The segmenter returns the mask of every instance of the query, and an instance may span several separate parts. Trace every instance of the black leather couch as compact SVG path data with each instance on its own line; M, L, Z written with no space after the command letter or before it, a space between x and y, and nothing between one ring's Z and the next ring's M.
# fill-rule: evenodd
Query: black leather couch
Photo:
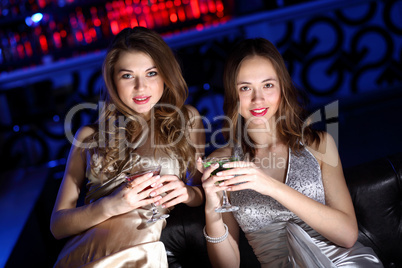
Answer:
M402 153L380 159L345 169L345 176L354 205L359 227L359 234L358 241L374 250L383 263L384 267L394 268L402 266ZM204 207L190 208L184 205L179 205L172 211L167 225L162 234L161 240L165 243L169 262L171 268L186 267L211 267L206 250L206 243L202 233L205 222ZM241 256L241 267L261 267L246 240L243 233L240 239Z
M365 245L372 247L382 261L385 267L394 268L402 266L402 153L394 155L357 166L345 169L345 176L354 204L359 226L359 241ZM60 251L66 240L55 240L49 229L50 216L59 186L60 181L49 176L40 196L6 264L5 268L24 267L52 267ZM187 267L199 267L206 268L210 267L204 238L202 232L205 222L204 211L203 207L190 208L185 205L178 205L170 214L167 225L162 234L161 240L165 243L167 251L170 268ZM258 262L243 234L240 238L241 256L241 267L260 267ZM61 167L53 172L62 172L64 168Z

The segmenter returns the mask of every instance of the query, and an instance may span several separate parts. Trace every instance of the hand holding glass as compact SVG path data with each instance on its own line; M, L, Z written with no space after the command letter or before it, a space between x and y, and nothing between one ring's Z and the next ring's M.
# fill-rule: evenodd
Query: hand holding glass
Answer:
M153 177L160 174L161 166L159 165L157 166L151 166L144 169L140 171L130 174L126 176L126 180L129 182L133 181L135 179L148 173L153 173ZM170 214L161 214L158 210L154 203L151 203L152 211L152 217L146 222L149 223L155 222L159 220L168 218ZM143 190L146 190L151 188L149 185L148 187Z
M232 156L226 156L222 157L216 157L208 158L203 161L203 165L205 169L206 168L214 164L219 163L219 167L212 172L210 176L216 175L219 171L231 169L229 168L223 168L223 164L230 162L236 161L240 160L236 157ZM221 207L216 208L215 211L220 213L236 211L240 208L239 207L231 205L228 198L226 190L223 190L223 196L222 203Z

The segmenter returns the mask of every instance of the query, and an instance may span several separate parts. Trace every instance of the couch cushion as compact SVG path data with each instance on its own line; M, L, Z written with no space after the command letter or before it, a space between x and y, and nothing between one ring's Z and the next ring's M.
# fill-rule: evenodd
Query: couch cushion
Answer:
M380 159L345 169L345 176L347 184L349 188L354 205L359 229L359 235L358 240L365 245L372 247L382 261L385 267L402 267L402 182L401 178L402 172L402 153L400 153L389 157Z

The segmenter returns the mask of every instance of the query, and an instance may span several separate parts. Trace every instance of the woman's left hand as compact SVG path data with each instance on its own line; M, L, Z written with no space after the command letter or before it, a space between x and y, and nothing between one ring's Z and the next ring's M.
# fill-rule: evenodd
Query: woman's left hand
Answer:
M232 162L227 163L222 167L231 168L226 170L218 172L215 176L220 177L233 176L235 177L224 180L223 184L220 184L221 187L230 187L226 190L231 191L236 191L246 189L251 189L265 195L271 195L277 181L267 174L253 163L252 162L238 161Z
M159 201L155 202L155 206L156 205L162 204L162 207L166 208L171 207L180 203L187 203L190 199L190 190L191 186L186 185L182 180L175 175L163 175L158 181L159 185L156 186L154 190L150 194L152 197L166 193Z

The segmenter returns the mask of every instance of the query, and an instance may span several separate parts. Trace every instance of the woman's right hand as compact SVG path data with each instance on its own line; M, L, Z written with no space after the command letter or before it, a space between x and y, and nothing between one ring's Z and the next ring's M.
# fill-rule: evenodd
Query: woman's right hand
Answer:
M219 167L219 164L214 164L206 168L202 168L202 161L199 159L197 165L199 170L203 170L203 174L201 179L202 181L202 186L204 190L205 194L205 207L206 211L215 211L215 209L221 205L222 190L229 188L226 186L220 186L218 182L226 179L231 178L234 176L225 177L221 176L219 177L215 176L211 176L211 173Z
M152 190L153 190L162 186L158 181L161 177L158 175L154 177L152 172L139 177L132 181L124 183L109 195L103 198L105 203L106 212L110 217L126 213L140 207L145 206L152 203L157 201L163 197L157 196L151 199L149 195Z

